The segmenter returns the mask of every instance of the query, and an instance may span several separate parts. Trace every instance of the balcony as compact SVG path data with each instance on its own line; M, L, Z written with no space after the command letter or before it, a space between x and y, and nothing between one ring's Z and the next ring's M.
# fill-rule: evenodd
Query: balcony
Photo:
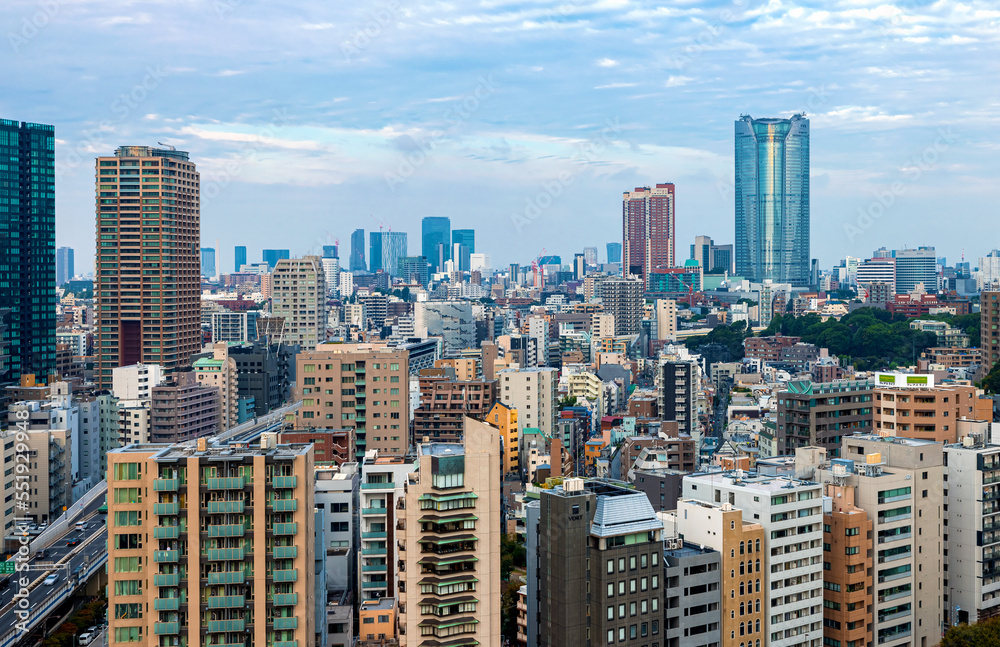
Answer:
M387 581L378 581L372 582L362 582L362 589L383 589L387 588Z
M245 582L245 572L241 570L239 571L229 571L209 572L207 579L209 585L242 584Z
M384 547L377 547L375 548L366 548L362 549L362 555L369 556L383 556L387 555L387 549Z
M154 633L157 635L170 635L179 633L179 622L156 622L154 625Z
M229 619L231 620L208 621L208 632L211 633L238 632L243 632L245 628L245 621L241 619Z
M233 595L229 596L212 596L208 597L208 608L212 609L227 608L243 608L245 605L245 597L241 595Z
M273 532L275 535L288 536L297 534L297 523L291 522L293 523L273 523Z
M214 525L208 527L208 537L212 538L235 537L243 537L246 531L245 527L241 524L226 524L222 525Z
M290 641L275 641L273 647L298 647L298 640L292 640Z
M362 540L386 539L388 534L384 531L380 532L362 532Z
M153 580L154 582L154 586L161 587L175 587L179 585L180 576L176 573L171 574L154 574Z
M274 582L297 582L297 569L289 569L285 570L273 570L273 578Z
M387 571L388 564L375 564L371 565L365 565L361 568L363 572L380 572L385 573Z
M273 620L273 628L276 630L294 630L298 627L297 617L275 617Z
M367 508L362 508L362 515L383 515L387 514L387 508L381 507L369 507Z
M297 485L297 477L293 475L291 476L275 476L273 479L273 487L283 489L294 489Z
M295 606L298 602L298 598L297 593L285 593L283 594L274 594L273 599L273 604L276 606Z
M165 492L170 492L177 491L179 480L175 478L171 479L161 479L154 479L154 491Z
M245 553L243 548L223 548L219 549L207 549L207 557L209 561L242 561L245 557Z
M173 597L175 598L158 598L154 599L154 610L159 611L178 611L180 604L180 598Z
M297 510L297 499L276 499L271 502L272 507L275 512L293 512Z
M293 559L297 557L297 546L275 546L273 549L273 557L276 559Z
M367 483L361 483L361 489L366 490L373 490L380 489L391 490L395 489L395 484L392 482L371 482Z
M356 415L355 420L356 422L360 423L364 423L366 422L366 418L362 415Z
M158 550L154 552L154 562L159 563L174 563L178 562L179 556L179 550Z
M153 513L156 515L179 515L180 507L179 503L154 503L153 508Z
M209 514L243 514L245 507L244 501L209 501L207 510Z
M364 386L366 385L366 381L362 379L356 379L354 383L356 387L357 386Z
M153 535L154 539L177 539L179 536L180 526L159 526L153 528Z
M241 476L235 477L212 477L207 479L207 487L211 490L232 490L243 489L246 484L245 478Z

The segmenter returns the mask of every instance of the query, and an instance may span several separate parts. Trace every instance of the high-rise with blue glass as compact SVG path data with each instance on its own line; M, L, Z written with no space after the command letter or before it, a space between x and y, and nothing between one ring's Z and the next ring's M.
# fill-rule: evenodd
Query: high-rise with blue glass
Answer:
M789 119L755 119L745 114L735 122L735 206L736 274L754 281L770 280L800 286L809 284L810 254L809 121L804 114L797 114Z
M470 271L470 266L471 254L476 253L475 244L475 231L472 229L457 229L452 231L452 258L455 263L455 269L462 271Z
M8 323L3 329L3 344L9 357L5 368L0 361L0 381L16 383L22 375L33 374L44 384L56 373L56 286L54 175L54 126L0 119L0 316Z
M432 271L437 272L443 271L445 262L450 259L450 240L451 236L450 219L446 217L425 217L422 221L421 253L431 265Z
M240 272L243 265L247 264L247 250L246 246L236 246L234 250L235 255L234 272Z
M400 258L407 256L407 234L403 232L383 232L370 232L370 264L369 268L372 273L382 270L391 276L398 276L399 262Z
M349 266L350 271L363 271L367 270L367 265L365 257L365 244L364 229L359 228L352 233L351 240L351 250Z

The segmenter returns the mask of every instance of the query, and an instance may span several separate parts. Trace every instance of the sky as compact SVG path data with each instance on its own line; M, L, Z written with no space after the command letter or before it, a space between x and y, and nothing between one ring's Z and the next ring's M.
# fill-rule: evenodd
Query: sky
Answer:
M420 218L448 215L453 227L477 230L476 252L488 253L495 268L553 253L568 261L586 246L597 246L603 263L606 243L621 240L621 192L660 182L676 183L677 255L684 260L696 235L710 235L720 244L734 242L733 123L741 114L780 118L804 111L811 120L811 254L826 269L845 256L868 257L876 248L933 245L950 261L973 260L999 245L995 233L1000 144L993 129L1000 121L1000 6L993 2L827 0L811 2L741 0L660 2L640 0L378 0L4 0L0 5L1 45L0 117L56 125L57 245L75 247L78 273L91 270L94 245L94 158L123 145L170 145L189 152L202 177L202 246L219 248L219 270L232 271L234 245L246 245L251 262L266 248L289 248L294 256L315 252L339 239L344 259L353 229L408 231L410 254L420 254Z

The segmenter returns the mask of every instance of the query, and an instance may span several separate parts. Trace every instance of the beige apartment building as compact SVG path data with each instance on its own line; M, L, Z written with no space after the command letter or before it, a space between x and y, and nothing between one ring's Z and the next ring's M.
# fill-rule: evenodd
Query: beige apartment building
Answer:
M111 389L113 368L138 364L160 364L169 372L188 364L191 356L201 348L200 206L200 177L187 152L143 146L119 146L114 155L96 158L96 187L95 324L95 380L101 389Z
M302 400L302 406L297 412L296 428L351 428L355 430L356 456L360 462L368 450L377 449L380 455L404 455L408 448L410 420L409 397L409 351L378 344L321 344L314 350L300 353L296 358L296 384L294 400Z
M498 400L518 411L520 431L527 427L539 428L546 437L551 438L555 432L555 423L558 410L557 391L559 370L552 368L523 368L521 369L505 369L498 372Z
M309 646L315 642L315 599L313 458L311 445L276 445L272 436L265 435L258 448L207 447L205 439L183 445L132 445L108 453L108 558L109 644L184 645L240 645Z
M976 420L983 419L992 419L992 400L984 399L986 410L977 395L977 391L973 386L955 385L934 385L934 375L890 374L880 373L875 376L873 429L876 434L936 441L942 443L954 443L958 441L958 421L963 418Z
M271 312L273 316L284 318L283 336L285 343L299 345L302 351L312 350L326 339L327 318L325 274L320 256L307 256L299 259L280 259L270 276L271 288Z
M220 431L224 431L236 425L238 420L239 403L238 386L238 372L235 359L229 357L228 346L224 341L212 345L213 358L202 358L195 361L193 366L199 385L218 388L220 404Z
M418 647L438 647L442 645L481 645L485 647L499 647L501 643L500 614L500 490L501 483L500 431L485 423L465 418L464 444L430 443L419 446L419 467L407 482L405 497L405 519L399 532L400 585L398 594L402 645Z

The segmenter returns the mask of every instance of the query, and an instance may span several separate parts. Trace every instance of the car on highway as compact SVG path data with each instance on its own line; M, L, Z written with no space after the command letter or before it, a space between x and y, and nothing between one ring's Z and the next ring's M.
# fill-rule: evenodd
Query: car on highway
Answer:
M66 546L68 547L72 547L76 546L80 544L80 538L77 538L67 541Z
M0 591L5 591L10 585L11 577L6 577L1 580L0 581Z
M40 549L35 555L35 559L39 560L44 559L48 557L48 550L46 549Z
M52 574L44 579L43 584L47 586L51 586L55 584L58 579L58 574Z

